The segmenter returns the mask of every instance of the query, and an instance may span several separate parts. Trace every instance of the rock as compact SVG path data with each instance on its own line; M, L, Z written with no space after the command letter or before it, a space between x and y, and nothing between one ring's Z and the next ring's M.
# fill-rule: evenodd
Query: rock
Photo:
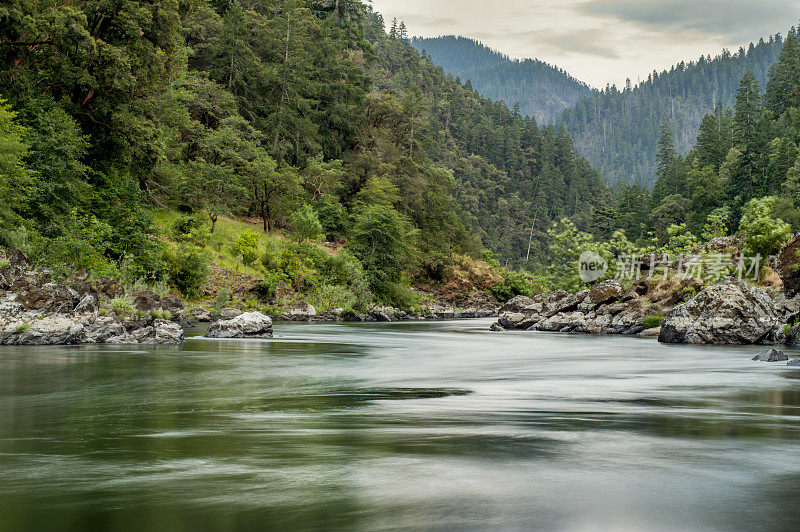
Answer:
M154 339L154 343L159 344L181 344L184 340L184 332L182 327L173 322L161 319L159 319L154 321L153 327L155 330ZM271 320L270 322L270 333L271 331Z
M606 303L611 303L623 296L625 292L625 290L621 283L612 280L599 283L591 288L588 294L587 299L596 306Z
M124 295L124 290L120 284L116 281L112 279L108 278L103 278L98 280L97 286L97 290L102 294L106 296L110 299L113 299Z
M314 306L306 302L299 302L293 304L284 314L289 321L308 321L317 317L317 312Z
M40 286L27 286L22 290L14 290L18 292L17 300L22 306L24 310L36 310L48 313L61 313L66 314L71 313L79 301L81 296L73 289L64 285L53 283L46 283Z
M770 362L787 361L788 357L783 352L778 350L774 348L771 348L752 358L752 360L755 361Z
M798 359L793 359L788 361L787 364L787 366L800 366L800 358L796 358Z
M791 298L800 293L800 257L797 252L800 252L800 233L782 247L774 263L775 269L782 281L784 286L784 291L787 298Z
M213 319L209 311L201 307L197 307L190 310L189 313L198 322L211 322Z
M161 307L165 310L175 313L184 310L184 304L182 300L179 296L170 294L161 298Z
M134 305L137 309L145 312L160 309L161 307L161 299L159 295L149 290L141 290L130 293L130 296Z
M498 322L494 322L490 327L490 330L493 331L498 332L507 330Z
M231 319L243 314L244 312L238 309L230 308L224 308L220 313L220 319Z
M667 314L662 325L659 341L665 343L718 344L752 344L772 342L778 337L780 321L772 301L763 289L750 287L744 282L731 278L727 278L719 283L703 290L689 302L679 305Z
M580 302L577 296L569 293L563 290L555 290L546 297L543 303L543 310L546 317L549 317L559 313L568 312L577 309L578 305Z
M661 327L654 327L656 328L646 329L638 333L637 336L644 337L651 337L656 338L660 335Z
M210 326L206 334L207 338L265 338L272 337L272 320L267 316L259 312L248 312L235 317L231 319L220 320Z
M96 312L98 309L98 305L97 298L92 294L87 294L82 298L74 309L73 313L77 313Z
M393 321L392 315L391 317L388 312L378 309L373 309L369 311L367 318L369 321L382 322L389 322Z
M529 297L522 295L518 295L513 298L505 303L499 310L500 314L511 312L520 312L524 308L528 306L532 305L537 302Z

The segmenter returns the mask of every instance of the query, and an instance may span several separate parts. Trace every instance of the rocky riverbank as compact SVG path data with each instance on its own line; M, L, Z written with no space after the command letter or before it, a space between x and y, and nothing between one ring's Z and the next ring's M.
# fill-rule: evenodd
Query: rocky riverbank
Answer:
M184 341L184 328L201 322L216 323L209 328L209 337L226 338L270 337L272 330L272 320L263 314L228 308L214 314L200 307L187 308L179 296L159 295L149 290L135 290L126 292L120 284L111 279L93 279L85 272L77 272L63 282L56 282L48 272L35 268L22 253L12 250L0 250L0 345L40 345L104 343L113 344L178 344ZM377 307L363 313L346 312L341 309L320 314L308 303L297 303L275 317L276 321L324 321L385 322L416 319L458 319L497 316L497 308L490 304L461 309L436 304L412 314L393 308ZM120 309L114 302L123 301L128 308Z
M800 316L800 295L788 300L782 292L771 294L762 289L733 278L728 278L702 290L688 301L680 302L684 294L691 293L698 283L690 279L656 282L650 279L639 280L627 289L618 281L607 281L576 294L559 291L533 298L518 295L501 308L499 320L491 326L493 330L519 330L603 334L618 334L657 337L660 342L700 344L771 344L778 343L795 344L797 333L795 324Z

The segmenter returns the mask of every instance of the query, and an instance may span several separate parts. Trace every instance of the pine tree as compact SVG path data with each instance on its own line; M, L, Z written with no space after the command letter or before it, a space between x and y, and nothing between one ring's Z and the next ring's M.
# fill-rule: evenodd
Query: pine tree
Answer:
M389 36L393 39L397 39L398 37L398 27L397 18L395 17L394 16L389 34Z
M759 85L752 73L748 72L743 78L736 96L734 111L734 139L742 154L739 159L737 171L732 177L730 184L733 188L731 192L738 191L745 200L752 199L756 183L758 160L760 156L760 149L763 144L761 132L761 123L762 99Z
M402 21L399 26L397 34L397 36L401 42L408 42L408 37L406 25L405 25L404 21Z
M765 107L774 113L775 117L779 116L792 107L800 107L800 43L794 34L790 34L785 42L778 61L770 70L770 76L766 88Z

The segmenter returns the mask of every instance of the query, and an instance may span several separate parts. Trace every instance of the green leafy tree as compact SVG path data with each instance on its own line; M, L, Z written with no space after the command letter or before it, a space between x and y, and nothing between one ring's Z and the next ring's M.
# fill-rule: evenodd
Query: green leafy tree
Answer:
M323 231L323 227L318 218L316 213L311 205L305 204L298 210L293 212L290 216L290 221L295 233L300 241L305 240L310 240L315 241Z
M739 232L744 236L743 253L747 256L753 257L758 254L762 257L766 257L780 249L781 245L790 239L792 235L791 225L774 216L776 197L764 197L751 200L745 205L739 227Z

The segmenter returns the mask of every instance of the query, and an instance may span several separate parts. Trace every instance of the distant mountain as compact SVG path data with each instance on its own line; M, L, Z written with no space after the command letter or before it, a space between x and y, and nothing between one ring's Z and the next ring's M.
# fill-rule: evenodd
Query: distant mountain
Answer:
M413 38L410 44L419 51L424 51L434 63L444 68L445 72L459 77L463 83L471 79L471 85L483 95L494 100L502 100L511 108L518 104L521 114L535 117L539 123L550 123L564 110L574 106L580 98L591 97L592 91L588 86L556 67L535 59L513 60L502 54L489 48L477 41L462 37L445 36L434 38Z
M783 43L782 37L777 35L732 53L726 50L716 57L702 57L697 61L675 65L669 71L653 72L646 81L631 87L630 83L620 91L616 86L594 92L590 97L581 99L575 107L564 112L558 120L573 137L578 151L603 172L608 182L614 183L620 180L650 186L655 182L655 161L659 129L664 120L670 120L676 133L676 146L681 154L685 154L694 146L700 122L706 114L712 112L717 100L729 106L733 101L741 79L749 71L753 73L763 91L770 67L777 62Z

